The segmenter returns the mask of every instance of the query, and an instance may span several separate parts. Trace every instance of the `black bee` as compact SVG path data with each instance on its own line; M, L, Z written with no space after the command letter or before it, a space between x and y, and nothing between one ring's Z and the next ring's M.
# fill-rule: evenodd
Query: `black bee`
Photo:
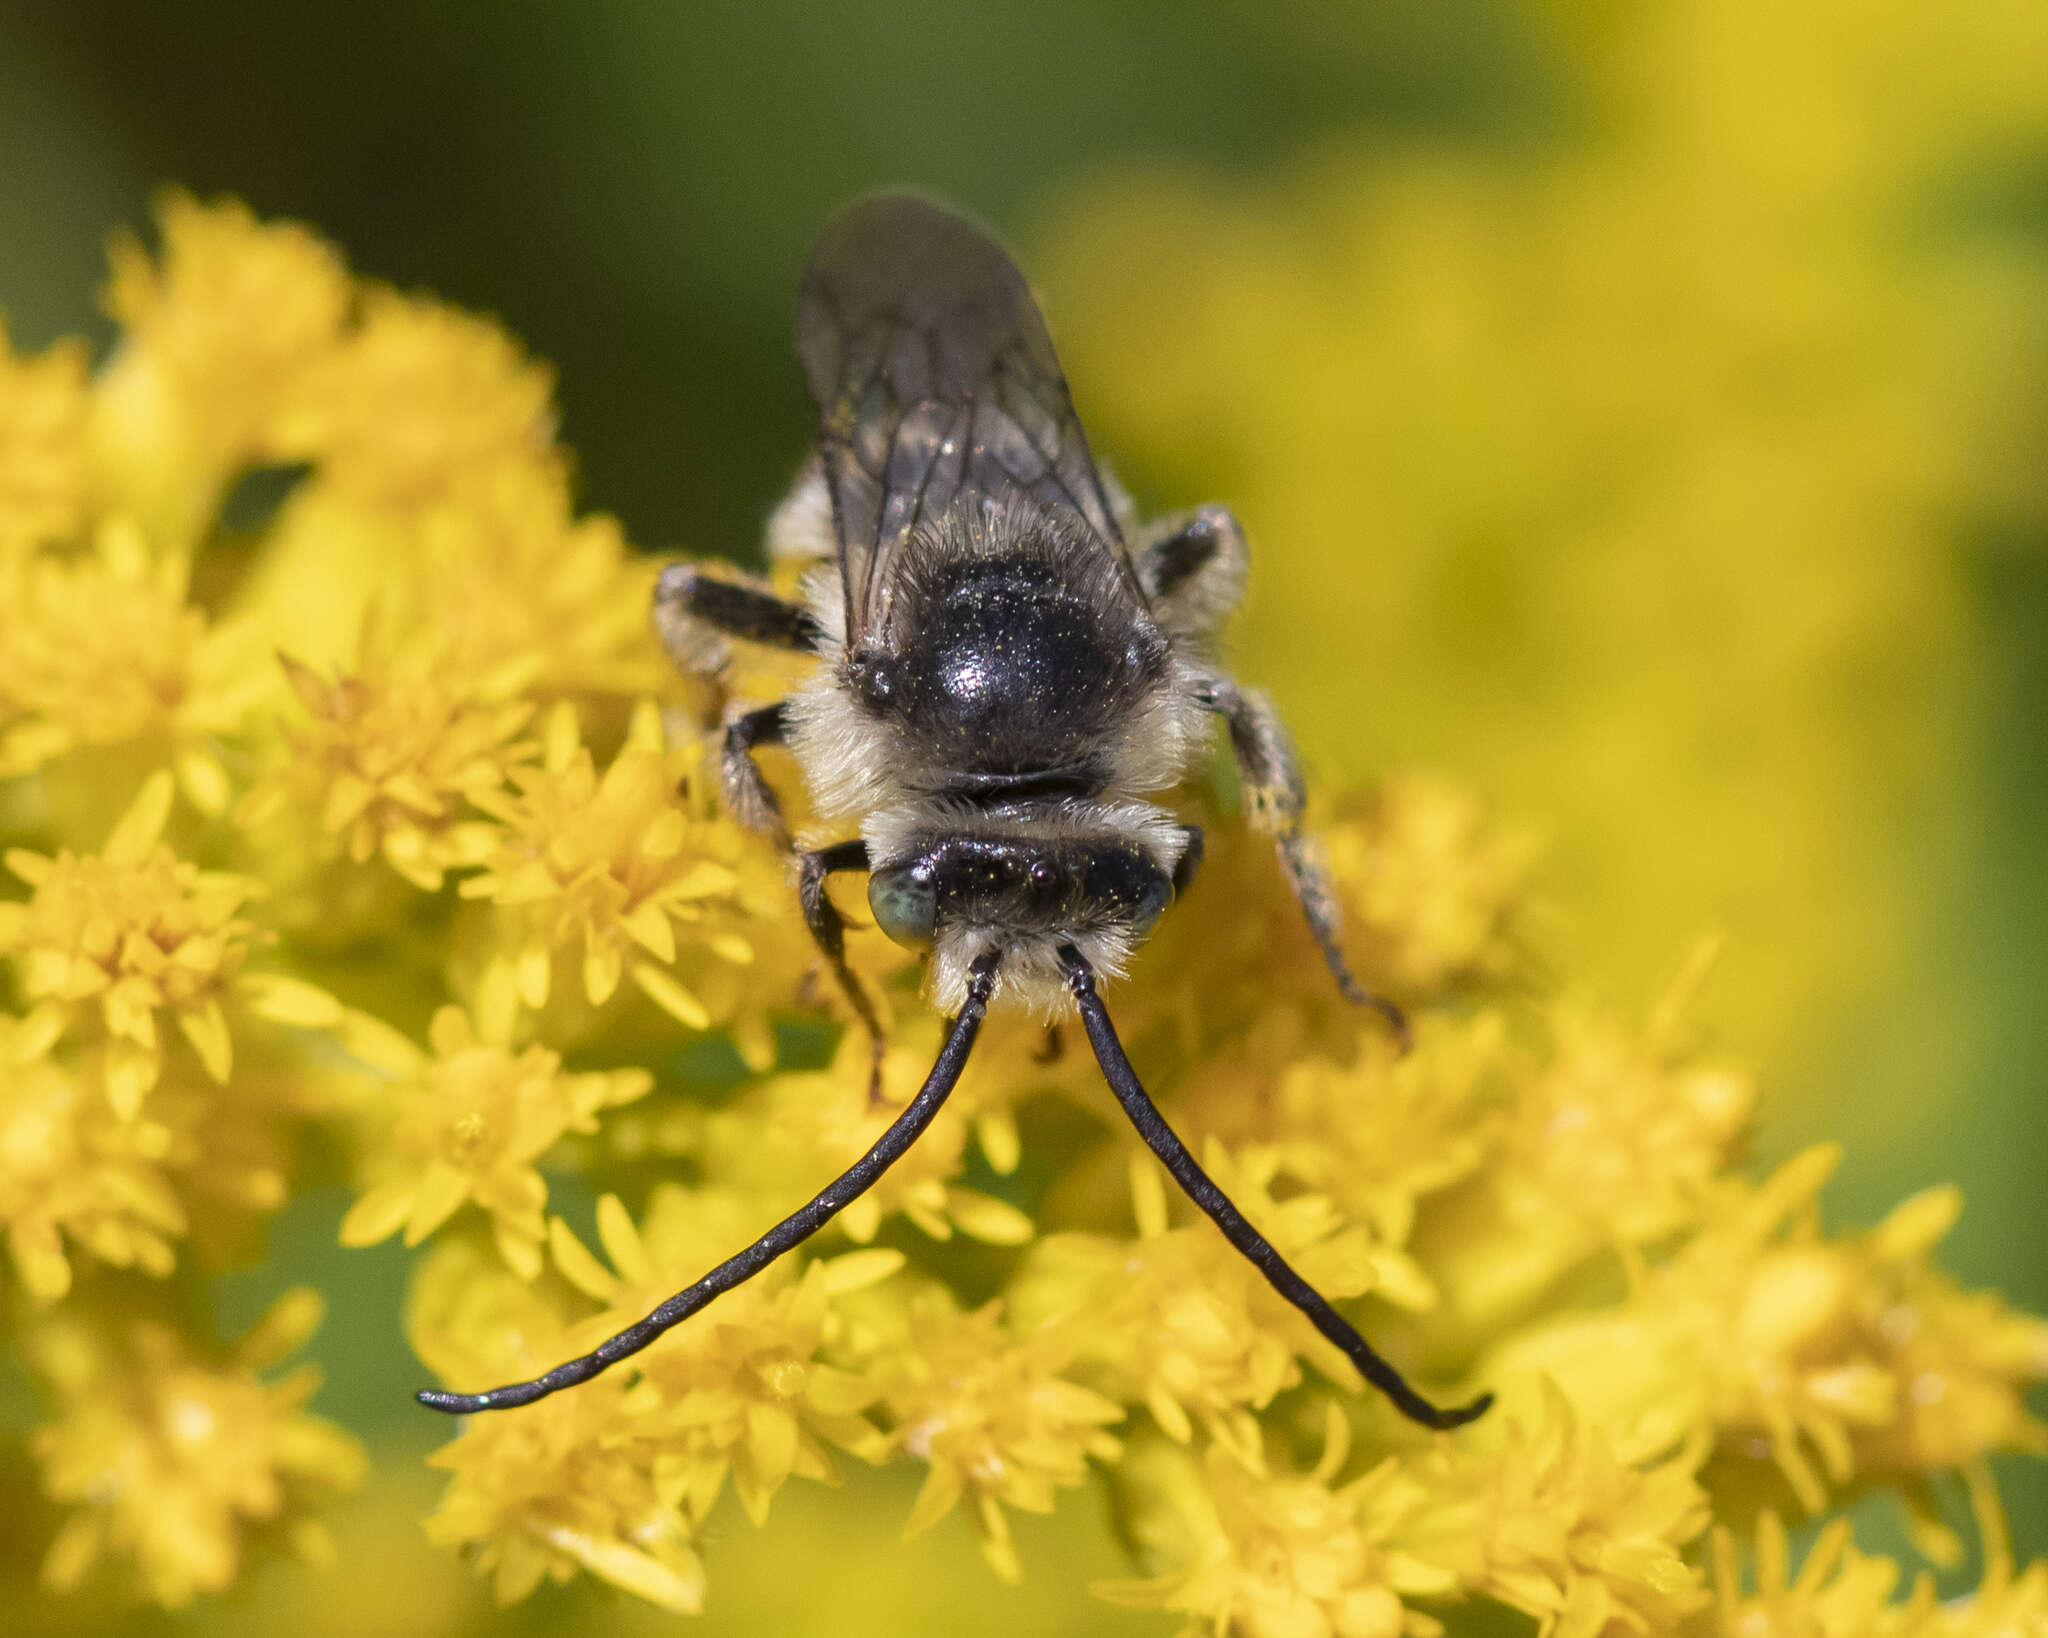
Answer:
M929 952L929 988L954 1023L923 1088L863 1158L792 1217L595 1351L530 1381L475 1394L420 1392L421 1403L458 1414L521 1405L585 1380L637 1351L819 1230L911 1147L954 1089L991 1001L1017 1002L1052 1020L1076 1009L1109 1086L1147 1144L1235 1246L1410 1419L1438 1429L1480 1416L1491 1396L1446 1410L1423 1399L1277 1252L1201 1169L1140 1086L1096 991L1097 976L1117 977L1201 862L1202 834L1150 799L1182 782L1219 716L1228 728L1254 825L1275 835L1281 864L1341 990L1406 1030L1398 1010L1361 989L1338 950L1336 905L1299 825L1305 796L1294 750L1272 706L1218 669L1214 640L1245 585L1247 543L1229 511L1210 507L1125 535L1129 507L1096 470L1041 315L1013 261L978 227L916 195L884 195L853 205L825 230L802 281L796 344L817 412L817 451L771 525L771 549L818 560L802 603L682 564L665 571L656 594L654 624L679 665L716 670L732 637L817 655L815 678L782 702L731 717L721 733L720 772L729 810L794 854L806 923L880 1054L874 1007L845 962L843 921L824 889L831 874L865 870L875 922L895 942ZM859 838L800 853L751 752L772 743L795 753L820 817L859 822Z

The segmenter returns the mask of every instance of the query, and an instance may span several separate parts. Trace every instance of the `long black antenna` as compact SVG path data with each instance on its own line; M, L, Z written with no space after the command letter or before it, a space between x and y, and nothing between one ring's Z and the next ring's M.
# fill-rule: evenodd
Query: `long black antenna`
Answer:
M1134 1126L1190 1199L1214 1221L1231 1244L1252 1263L1278 1292L1305 1315L1403 1415L1428 1428L1445 1431L1475 1420L1491 1406L1494 1396L1489 1392L1463 1406L1440 1408L1418 1394L1323 1297L1289 1265L1197 1163L1157 1109L1134 1072L1095 988L1092 967L1073 945L1063 945L1058 952L1063 971L1076 998L1090 1042L1108 1084Z
M455 1415L518 1407L590 1379L618 1361L640 1351L724 1293L739 1286L824 1227L838 1213L865 1192L915 1143L954 1090L971 1052L994 987L999 956L992 951L973 962L967 998L920 1092L862 1158L810 1201L743 1250L667 1300L640 1321L606 1340L590 1353L556 1367L536 1379L470 1394L421 1389L415 1396L424 1406Z

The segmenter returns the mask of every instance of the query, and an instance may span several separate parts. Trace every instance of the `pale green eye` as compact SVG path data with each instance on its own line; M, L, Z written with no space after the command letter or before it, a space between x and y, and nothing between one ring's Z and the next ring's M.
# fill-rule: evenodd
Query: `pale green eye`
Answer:
M874 873L868 881L868 899L877 925L888 938L903 947L916 950L930 948L935 936L936 894L929 870L915 864Z
M1130 930L1136 938L1148 937L1175 896L1168 880L1162 875L1155 874L1146 881L1130 917Z

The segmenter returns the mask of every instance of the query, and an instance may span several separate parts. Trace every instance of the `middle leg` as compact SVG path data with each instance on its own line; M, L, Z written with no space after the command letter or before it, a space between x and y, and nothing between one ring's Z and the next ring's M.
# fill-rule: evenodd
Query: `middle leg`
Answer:
M1407 1016L1395 1002L1366 988L1352 971L1340 944L1341 912L1312 840L1301 825L1307 797L1296 753L1276 710L1262 695L1218 676L1202 686L1200 703L1225 719L1239 769L1249 821L1254 829L1273 836L1279 860L1324 959L1341 992L1350 1002L1375 1009L1386 1019L1404 1051L1411 1039Z

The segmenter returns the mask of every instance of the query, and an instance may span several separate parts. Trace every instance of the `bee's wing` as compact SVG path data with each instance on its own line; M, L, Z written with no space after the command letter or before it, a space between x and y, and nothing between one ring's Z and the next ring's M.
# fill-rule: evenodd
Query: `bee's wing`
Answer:
M1078 522L1116 562L1123 582L1140 607L1145 603L1042 318L1024 280L1005 252L973 224L918 196L897 194L862 200L827 226L802 280L796 343L819 418L818 444L831 494L845 591L848 648L888 625L893 565L921 519L935 518L963 496L1025 491L1051 512Z

